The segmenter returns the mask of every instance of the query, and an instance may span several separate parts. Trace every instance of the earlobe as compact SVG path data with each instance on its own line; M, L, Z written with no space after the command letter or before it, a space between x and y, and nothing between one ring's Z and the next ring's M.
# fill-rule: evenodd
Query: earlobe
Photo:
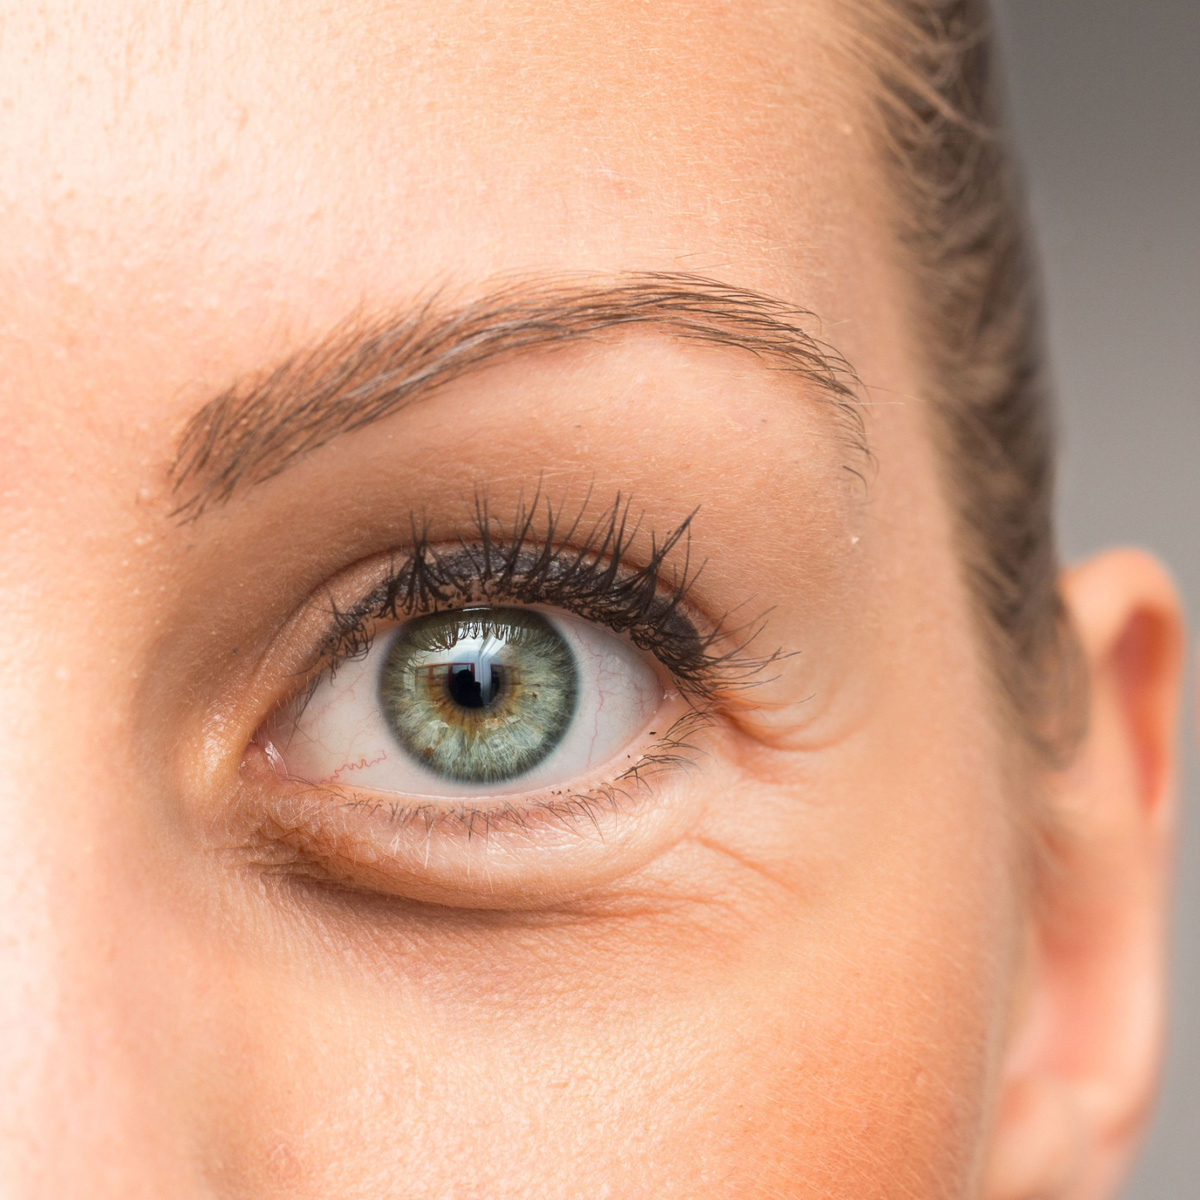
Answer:
M1079 1174L1082 1151L1082 1122L1074 1094L1063 1082L1052 1075L1034 1072L1016 1074L1005 1085L997 1118L997 1136L987 1178L986 1200L1050 1200L1068 1194L1066 1190Z
M1166 908L1183 635L1180 604L1170 579L1154 559L1138 551L1113 551L1066 573L1061 589L1083 648L1088 670L1089 714L1086 735L1072 766L1045 782L1051 848L1029 911L1029 953L1007 1050L984 1193L988 1200L1101 1200L1111 1196L1137 1144L1154 1092L1163 1024Z

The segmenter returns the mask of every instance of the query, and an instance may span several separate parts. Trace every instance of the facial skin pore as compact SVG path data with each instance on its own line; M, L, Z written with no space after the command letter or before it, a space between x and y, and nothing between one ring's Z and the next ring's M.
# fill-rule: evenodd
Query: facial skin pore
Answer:
M1105 1197L1127 1158L1153 1084L1179 628L1171 586L1151 562L1130 553L1083 568L1068 584L1094 677L1093 723L1076 768L1053 776L1032 765L1002 721L959 565L906 325L905 266L888 233L886 188L869 133L868 75L841 55L836 6L660 3L212 3L20 6L3 15L0 297L1 440L0 827L7 867L0 878L0 1191L11 1197L790 1197ZM283 816L255 733L295 688L315 617L423 535L441 545L463 536L481 495L502 522L537 495L568 515L599 514L620 494L640 521L632 562L690 516L696 622L764 621L749 651L777 661L706 724L694 762L650 784L637 808L544 846L511 840L448 850L438 877L399 867L394 831ZM650 321L508 353L181 516L171 473L189 422L217 395L242 393L346 331L397 325L424 302L447 314L509 287L610 286L665 272L778 298L799 330L853 365L862 439L827 386L774 359ZM1053 883L1036 889L1039 813L1063 813Z

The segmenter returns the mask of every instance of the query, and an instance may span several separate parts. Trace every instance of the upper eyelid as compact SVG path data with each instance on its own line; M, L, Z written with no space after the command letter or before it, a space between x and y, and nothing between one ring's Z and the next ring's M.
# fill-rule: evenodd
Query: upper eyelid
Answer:
M591 601L618 593L628 609L626 620L640 607L648 611L658 606L660 622L672 616L686 599L699 572L691 568L690 529L694 512L661 539L649 534L649 554L635 557L632 552L642 530L642 520L631 518L631 502L619 494L589 522L590 495L586 495L572 518L542 495L540 484L529 505L518 499L511 522L500 522L489 509L486 494L476 492L471 530L435 544L414 513L411 517L412 541L397 571L397 555L392 554L385 579L345 615L355 618L370 615L407 616L462 594L465 585L479 585L509 599L556 603L573 612L581 596ZM682 542L683 562L671 571L670 597L664 604L659 598L664 582L666 560ZM686 632L698 637L694 623L686 619Z
M586 493L576 509L548 503L539 484L528 506L519 497L506 521L497 520L482 492L476 492L473 519L434 538L423 518L410 513L408 545L382 551L337 571L299 608L263 664L274 709L305 703L305 696L342 663L370 652L381 623L472 604L528 604L560 609L620 633L659 664L675 689L696 709L723 710L730 704L740 712L750 702L744 690L774 680L773 666L791 655L758 640L766 627L766 613L743 621L744 607L713 616L693 587L701 572L690 546L693 513L659 536L644 518L633 518L629 501L620 495L601 509ZM446 596L435 604L405 577L406 570L425 552L445 565L471 566L472 596ZM503 554L528 554L523 566L538 564L540 571L502 572ZM561 582L563 564L577 568L567 575L569 596L533 583ZM492 590L480 589L477 566L491 563Z
M405 551L393 551L375 567L376 583L345 609L329 600L329 628L313 668L324 670L370 649L370 624L458 606L464 602L538 604L562 609L624 634L663 664L681 691L697 700L709 700L723 686L748 683L783 655L778 651L762 656L750 654L747 648L761 630L761 622L750 622L735 629L696 610L690 596L700 568L693 568L690 547L690 516L661 538L644 534L650 552L634 553L632 547L641 532L641 521L630 521L629 505L619 497L593 521L584 524L586 502L559 538L562 510L546 505L541 529L534 533L536 510L519 505L508 528L495 523L484 502L477 498L474 533L436 542L425 536L415 518L413 544ZM681 561L665 565L682 544Z
M418 594L402 606L395 603L396 556L391 556L388 577L369 591L362 599L346 610L331 610L332 628L324 644L322 655L327 661L341 661L367 649L365 626L383 620L400 621L432 611L457 609L460 603L423 603ZM465 590L456 596L458 600L476 604L496 604L546 605L601 624L617 632L637 634L641 628L636 620L626 614L623 620L611 611L607 621L603 612L605 596L602 592L568 595L547 595L548 589L518 575L514 579L502 580L473 595ZM702 631L682 605L683 596L673 595L651 607L670 615L677 640L691 645L696 652L702 653L714 636ZM475 575L463 575L462 582L489 583ZM552 566L556 560L549 556L544 561ZM409 559L400 568L400 573L408 569Z

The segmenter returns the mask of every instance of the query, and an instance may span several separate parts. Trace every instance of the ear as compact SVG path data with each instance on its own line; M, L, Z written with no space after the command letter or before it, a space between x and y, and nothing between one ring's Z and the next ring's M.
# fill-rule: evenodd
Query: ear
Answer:
M983 1195L989 1200L1097 1200L1111 1197L1137 1146L1155 1091L1164 1021L1166 908L1173 816L1176 732L1183 647L1181 608L1172 582L1155 560L1140 552L1123 550L1104 554L1065 574L1061 588L1088 662L1090 707L1086 737L1072 766L1048 782L1055 832L1030 911L1030 945L1024 985L1009 1042Z

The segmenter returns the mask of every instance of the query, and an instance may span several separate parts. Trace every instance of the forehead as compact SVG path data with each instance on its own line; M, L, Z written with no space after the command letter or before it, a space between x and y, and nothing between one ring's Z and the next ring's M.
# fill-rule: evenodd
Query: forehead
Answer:
M830 228L846 224L846 192L856 170L856 120L842 75L830 65L830 21L817 3L706 5L700 22L694 5L522 0L510 3L208 3L183 5L127 3L25 5L6 18L2 69L7 127L0 173L7 219L22 228L15 263L9 236L8 273L26 264L25 285L59 279L67 291L99 285L86 307L161 301L237 308L318 280L331 303L446 275L471 277L533 266L719 268L731 254L763 276L820 267Z
M0 252L0 409L29 429L28 443L0 454L43 451L44 461L109 460L115 473L159 471L188 417L232 380L263 370L358 311L388 310L440 286L466 287L510 273L659 270L705 274L778 295L818 315L827 336L865 378L885 377L895 306L888 303L884 225L869 208L880 194L861 116L865 89L852 78L824 2L706 4L701 22L694 4L523 0L483 5L442 0L413 3L80 3L19 6L6 20L0 67L4 91L0 178L5 234Z

